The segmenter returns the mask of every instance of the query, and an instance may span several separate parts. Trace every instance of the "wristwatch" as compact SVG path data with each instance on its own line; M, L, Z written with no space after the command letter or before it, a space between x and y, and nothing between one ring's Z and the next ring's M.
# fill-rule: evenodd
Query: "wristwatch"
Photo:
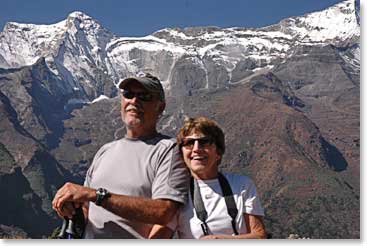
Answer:
M103 201L108 197L109 197L110 194L109 193L106 189L102 188L98 188L96 191L96 199L95 203L97 206L101 206Z

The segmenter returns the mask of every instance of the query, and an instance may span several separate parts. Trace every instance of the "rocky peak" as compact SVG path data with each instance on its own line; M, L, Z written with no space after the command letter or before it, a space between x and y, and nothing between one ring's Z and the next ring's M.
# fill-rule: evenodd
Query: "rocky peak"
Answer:
M214 26L208 26L206 27L188 27L183 29L183 33L188 36L191 36L196 37L202 35L206 33L213 33L217 31L222 31L222 29L218 27Z
M89 20L93 20L92 17L91 17L84 13L80 11L73 11L75 12L71 12L68 16L67 18L68 20L71 19L77 19L81 21L86 20L91 21Z
M359 13L359 5L358 1L352 0L346 0L324 10L315 12L301 16L288 18L283 20L278 24L270 27L270 29L276 29L290 35L299 42L308 43L319 43L324 42L337 44L342 41L348 40L356 36L360 36Z
M103 36L111 38L114 36L113 34L99 24L96 20L84 13L79 11L76 11L69 14L66 20L66 26L68 27L69 31L81 31L87 34L92 35Z
M4 31L0 33L0 45L1 55L7 62L0 62L0 67L8 68L9 67L18 67L35 63L39 57L45 57L52 54L59 41L62 37L65 30L65 20L52 25L46 25L24 24L14 22L10 22L5 25Z

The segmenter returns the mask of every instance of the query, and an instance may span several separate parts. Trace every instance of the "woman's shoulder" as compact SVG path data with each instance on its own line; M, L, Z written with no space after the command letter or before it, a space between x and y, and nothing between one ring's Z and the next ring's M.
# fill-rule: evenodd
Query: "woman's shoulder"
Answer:
M232 189L239 190L248 189L248 188L253 186L254 184L251 178L247 176L235 173L222 173L228 181Z
M245 175L240 174L236 173L222 173L230 183L230 181L245 182L252 182L251 178Z

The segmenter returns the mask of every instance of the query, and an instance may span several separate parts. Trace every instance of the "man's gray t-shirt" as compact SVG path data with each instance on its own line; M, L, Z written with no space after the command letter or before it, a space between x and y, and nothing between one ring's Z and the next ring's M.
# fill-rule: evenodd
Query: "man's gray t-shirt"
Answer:
M186 204L189 175L180 155L179 151L174 139L159 134L155 137L147 140L124 138L104 145L97 153L88 171L84 185L95 189L100 188L104 188L112 193L136 197L140 197L156 199L168 199ZM90 202L89 205L88 222L86 227L85 238L146 238L151 230L152 225L127 220L112 213Z

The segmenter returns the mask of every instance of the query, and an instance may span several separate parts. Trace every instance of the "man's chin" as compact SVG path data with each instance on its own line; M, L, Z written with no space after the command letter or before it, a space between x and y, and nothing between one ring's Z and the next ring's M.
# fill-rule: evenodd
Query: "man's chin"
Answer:
M142 120L138 119L132 119L130 120L126 120L125 125L126 123L126 125L129 129L133 129L141 126L142 124Z

